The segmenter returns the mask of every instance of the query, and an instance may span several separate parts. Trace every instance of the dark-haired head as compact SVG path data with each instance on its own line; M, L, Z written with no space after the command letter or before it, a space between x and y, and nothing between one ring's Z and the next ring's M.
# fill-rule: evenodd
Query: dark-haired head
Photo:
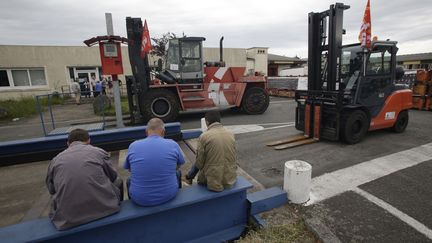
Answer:
M76 141L78 141L86 143L90 143L90 139L89 134L86 130L77 128L79 129L75 129L70 132L68 138L68 145Z
M205 119L208 127L209 126L216 122L221 122L221 118L220 113L218 110L212 110L214 111L208 111L205 115Z

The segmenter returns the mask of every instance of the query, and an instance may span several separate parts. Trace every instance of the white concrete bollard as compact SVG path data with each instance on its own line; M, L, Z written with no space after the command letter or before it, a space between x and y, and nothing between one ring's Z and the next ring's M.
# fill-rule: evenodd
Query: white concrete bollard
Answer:
M287 192L288 196L288 200L296 204L306 203L309 199L311 179L312 167L309 163L299 160L292 160L285 163L284 176L284 182L283 189Z
M207 127L206 123L205 118L201 118L201 128L202 132L203 132L207 131Z

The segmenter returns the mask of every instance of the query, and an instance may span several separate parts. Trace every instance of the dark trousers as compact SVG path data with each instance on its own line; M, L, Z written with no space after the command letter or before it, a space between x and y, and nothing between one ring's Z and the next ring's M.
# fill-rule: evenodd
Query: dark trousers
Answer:
M121 178L117 177L115 181L112 183L119 189L120 193L120 201L123 201L124 200L124 196L123 181Z
M182 188L181 177L181 172L180 170L176 170L176 174L178 186L178 188ZM129 191L130 183L130 177L129 177L126 182L127 189L128 193L128 198L131 199L129 192L130 190Z
M186 176L187 179L193 180L197 174L198 174L199 170L195 165L196 164L194 164L189 171Z

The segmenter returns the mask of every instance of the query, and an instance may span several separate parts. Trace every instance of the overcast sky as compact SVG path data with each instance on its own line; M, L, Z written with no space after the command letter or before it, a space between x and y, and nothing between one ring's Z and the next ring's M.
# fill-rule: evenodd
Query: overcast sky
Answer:
M140 17L147 20L151 37L159 37L168 31L181 35L206 37L205 47L217 47L220 36L225 36L224 46L245 48L257 46L270 48L269 52L281 55L307 57L307 14L312 11L318 12L326 10L335 1L323 0L269 0L265 1L251 0L188 0L184 1L172 0L71 0L0 0L0 44L51 45L84 45L82 41L94 36L106 34L104 12L111 12L113 16L115 34L126 37L125 16ZM372 34L380 38L399 41L399 53L404 54L426 52L432 52L432 0L371 0ZM343 2L352 7L345 12L344 25L347 32L343 44L356 43L367 0L347 0Z

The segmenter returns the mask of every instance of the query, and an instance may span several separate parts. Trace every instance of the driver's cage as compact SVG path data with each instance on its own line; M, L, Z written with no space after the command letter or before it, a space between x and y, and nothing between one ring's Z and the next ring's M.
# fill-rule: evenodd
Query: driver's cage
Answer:
M181 38L171 39L168 44L165 69L170 72L179 82L202 82L203 77L203 73L202 42L206 38L198 37L185 37Z

